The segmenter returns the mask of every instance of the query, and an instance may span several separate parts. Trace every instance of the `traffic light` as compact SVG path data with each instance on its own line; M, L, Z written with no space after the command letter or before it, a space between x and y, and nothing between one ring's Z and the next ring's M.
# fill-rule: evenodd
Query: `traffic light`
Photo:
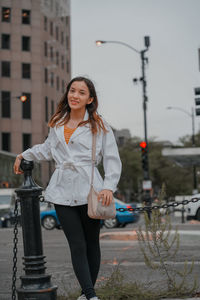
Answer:
M195 102L196 106L200 106L200 87L196 87L198 88L194 88L195 97L196 95L197 97L195 98ZM196 115L199 116L200 114L200 108L196 108Z
M140 144L142 159L142 168L144 172L148 172L148 154L147 143L144 141L143 140Z

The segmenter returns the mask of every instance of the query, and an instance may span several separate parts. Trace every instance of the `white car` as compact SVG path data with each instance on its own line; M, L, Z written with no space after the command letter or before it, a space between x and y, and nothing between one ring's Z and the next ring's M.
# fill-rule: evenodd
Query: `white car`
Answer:
M2 188L4 189L0 189L0 211L1 211L9 210L11 207L13 201L14 204L15 195L14 191L16 190L12 188L4 188L6 189Z
M200 220L200 200L198 201L196 202L190 202L190 203L186 205L186 208L187 220L194 219L198 220L199 222ZM200 199L200 194L200 193L198 194L197 194L190 196L190 199L198 198Z

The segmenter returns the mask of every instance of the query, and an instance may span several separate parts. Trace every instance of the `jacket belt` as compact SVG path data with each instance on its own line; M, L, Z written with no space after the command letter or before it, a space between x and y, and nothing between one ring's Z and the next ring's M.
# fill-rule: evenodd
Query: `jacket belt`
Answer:
M63 172L66 169L70 169L74 171L80 172L83 176L88 176L87 172L85 171L83 167L86 166L92 166L92 162L91 161L85 162L69 162L65 161L59 164L56 164L56 170L57 168L59 172L58 173L57 183L58 183L62 180Z

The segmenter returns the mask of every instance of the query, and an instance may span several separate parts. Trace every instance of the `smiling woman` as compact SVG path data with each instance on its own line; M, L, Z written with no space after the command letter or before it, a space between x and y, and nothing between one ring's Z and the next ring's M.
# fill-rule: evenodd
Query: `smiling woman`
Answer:
M56 167L45 193L45 200L49 202L54 203L56 212L63 230L70 246L73 268L82 289L82 293L78 300L98 300L94 288L95 283L98 275L100 264L100 247L99 242L100 220L90 218L87 213L88 209L87 200L90 188L92 169L92 145L93 135L96 134L96 164L98 164L103 157L103 163L105 174L104 180L100 175L98 170L95 166L94 173L94 187L98 195L98 199L104 206L109 206L113 198L113 193L119 180L121 172L121 163L114 135L111 128L97 112L98 105L98 101L94 85L91 80L83 77L76 77L70 81L64 94L59 103L56 111L49 122L50 131L47 140L42 144L36 145L17 156L14 166L14 170L16 174L21 174L20 165L21 159L32 160L49 160L54 159Z

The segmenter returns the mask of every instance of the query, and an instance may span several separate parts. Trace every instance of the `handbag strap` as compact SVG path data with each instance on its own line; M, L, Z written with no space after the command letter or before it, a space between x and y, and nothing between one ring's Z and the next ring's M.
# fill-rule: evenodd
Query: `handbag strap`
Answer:
M94 172L95 163L96 157L96 134L92 134L92 167L91 182L91 186L93 186Z

